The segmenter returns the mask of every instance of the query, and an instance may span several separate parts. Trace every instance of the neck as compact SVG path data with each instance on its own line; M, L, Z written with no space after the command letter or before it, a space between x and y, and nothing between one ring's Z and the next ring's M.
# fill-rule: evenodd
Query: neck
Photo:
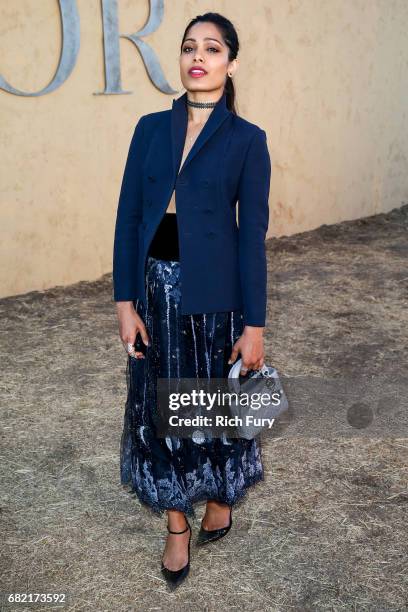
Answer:
M206 122L213 109L203 109L188 107L188 122L195 124L201 124Z
M187 91L187 98L194 102L217 102L221 97L223 93L223 90L216 90L212 91ZM195 108L187 105L188 121L194 124L201 124L205 123L211 113L215 109L211 108Z

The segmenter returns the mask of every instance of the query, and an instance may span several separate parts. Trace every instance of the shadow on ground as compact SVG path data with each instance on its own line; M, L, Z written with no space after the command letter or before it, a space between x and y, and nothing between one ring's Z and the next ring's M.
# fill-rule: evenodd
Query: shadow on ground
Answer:
M109 274L99 280L0 300L2 349L2 448L1 455L2 591L68 593L68 610L371 610L408 610L407 567L407 436L403 430L399 436L336 437L271 435L262 444L266 480L253 487L234 513L234 527L226 539L204 550L193 550L191 575L174 594L168 592L158 569L165 540L165 519L151 514L119 484L119 446L126 391L126 357L119 339ZM322 381L336 377L367 381L383 376L397 381L407 373L408 285L408 205L389 213L318 228L313 231L268 241L269 293L265 359L286 376L314 376ZM196 535L203 509L200 504L194 526Z

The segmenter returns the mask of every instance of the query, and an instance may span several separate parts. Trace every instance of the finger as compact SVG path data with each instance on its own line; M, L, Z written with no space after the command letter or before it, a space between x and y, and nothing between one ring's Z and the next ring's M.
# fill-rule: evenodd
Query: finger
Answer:
M145 325L144 327L140 327L138 331L139 331L141 337L143 342L146 346L150 346L150 339L147 331Z
M128 356L136 358L144 358L144 354L139 351L135 351L135 341L132 342L129 338L126 340L122 340L122 342L126 352L127 352Z
M244 362L243 361L240 371L240 375L245 376L246 376L250 368L248 363Z
M231 364L235 362L238 356L238 349L233 348L229 359L228 362L228 364Z

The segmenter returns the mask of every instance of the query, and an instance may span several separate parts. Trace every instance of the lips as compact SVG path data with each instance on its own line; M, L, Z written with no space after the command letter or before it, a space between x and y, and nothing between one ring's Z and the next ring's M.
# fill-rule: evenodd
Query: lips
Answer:
M201 68L195 67L197 68L192 68L188 71L191 76L202 76L206 74L207 74L205 70Z

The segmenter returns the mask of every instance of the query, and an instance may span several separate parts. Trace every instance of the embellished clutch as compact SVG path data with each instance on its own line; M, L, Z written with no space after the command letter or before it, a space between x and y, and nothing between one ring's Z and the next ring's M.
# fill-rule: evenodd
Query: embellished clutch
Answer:
M242 365L241 357L232 366L229 372L228 379L229 386L239 397L246 392L252 401L246 404L231 403L231 414L237 417L237 428L240 438L252 439L264 429L270 429L278 416L288 409L289 404L278 373L275 367L264 364L262 368L257 370L249 370L246 376L239 376ZM268 394L270 401L263 403L258 401L260 394Z

